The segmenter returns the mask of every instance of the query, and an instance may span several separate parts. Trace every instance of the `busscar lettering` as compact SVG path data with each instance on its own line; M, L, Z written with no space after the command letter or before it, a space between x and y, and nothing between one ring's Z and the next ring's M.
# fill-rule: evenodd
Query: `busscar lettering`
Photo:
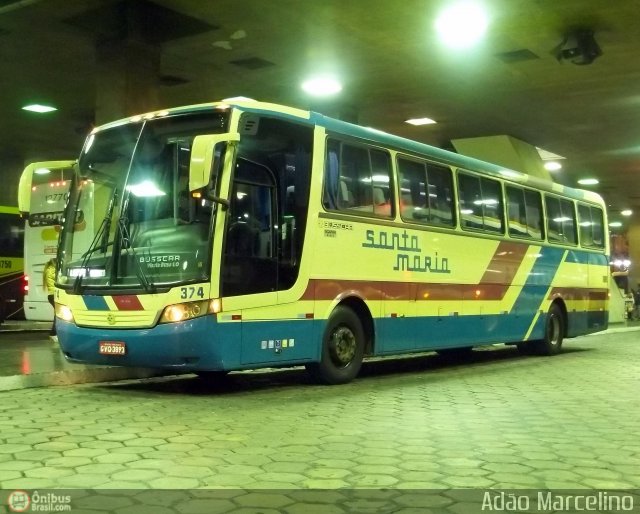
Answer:
M365 240L361 247L382 250L391 250L396 251L396 259L393 268L394 271L408 271L424 273L451 273L449 265L449 259L446 257L442 257L436 252L431 255L415 255L423 253L419 243L419 239L417 235L409 235L406 229L402 233L382 231L377 231L370 229L365 231Z
M142 264L146 264L147 268L172 268L180 266L180 255L149 255L145 256L141 256L138 261Z

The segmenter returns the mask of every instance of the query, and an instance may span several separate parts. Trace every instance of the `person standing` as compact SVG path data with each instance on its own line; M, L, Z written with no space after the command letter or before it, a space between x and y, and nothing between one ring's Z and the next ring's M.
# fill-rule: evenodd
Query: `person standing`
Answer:
M49 336L52 341L57 342L57 336L55 318L55 305L54 300L55 282L56 266L57 262L55 258L51 258L45 265L43 272L43 287L47 294L47 299L54 309L54 316L52 325Z

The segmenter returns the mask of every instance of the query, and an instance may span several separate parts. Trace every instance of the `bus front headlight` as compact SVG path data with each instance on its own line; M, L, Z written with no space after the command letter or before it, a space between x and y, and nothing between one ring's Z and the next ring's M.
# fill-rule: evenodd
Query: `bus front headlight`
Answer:
M188 302L170 305L165 308L160 318L159 323L173 323L187 320L199 317L216 312L213 302L209 300L203 300L205 301Z
M70 322L74 322L73 314L71 310L68 306L57 303L55 303L55 316L65 321Z

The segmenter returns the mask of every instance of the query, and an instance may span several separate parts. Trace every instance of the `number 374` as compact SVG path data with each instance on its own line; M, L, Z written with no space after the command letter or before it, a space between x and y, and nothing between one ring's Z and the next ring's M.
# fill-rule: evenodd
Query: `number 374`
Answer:
M200 287L180 287L180 299L193 299L194 297L199 298L204 298L204 289L201 285Z

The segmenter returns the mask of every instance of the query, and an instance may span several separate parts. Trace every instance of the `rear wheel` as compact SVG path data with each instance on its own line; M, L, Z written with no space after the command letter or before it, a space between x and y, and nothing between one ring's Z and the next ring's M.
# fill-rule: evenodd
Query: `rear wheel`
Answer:
M307 364L307 369L316 380L326 384L340 384L349 382L356 377L361 367L364 353L364 331L360 319L349 307L338 306L331 315L328 321L323 338L322 356L320 362Z
M549 356L558 354L560 352L565 331L565 319L562 310L555 302L549 309L545 326L544 339L518 344L518 348L521 352L525 353Z

